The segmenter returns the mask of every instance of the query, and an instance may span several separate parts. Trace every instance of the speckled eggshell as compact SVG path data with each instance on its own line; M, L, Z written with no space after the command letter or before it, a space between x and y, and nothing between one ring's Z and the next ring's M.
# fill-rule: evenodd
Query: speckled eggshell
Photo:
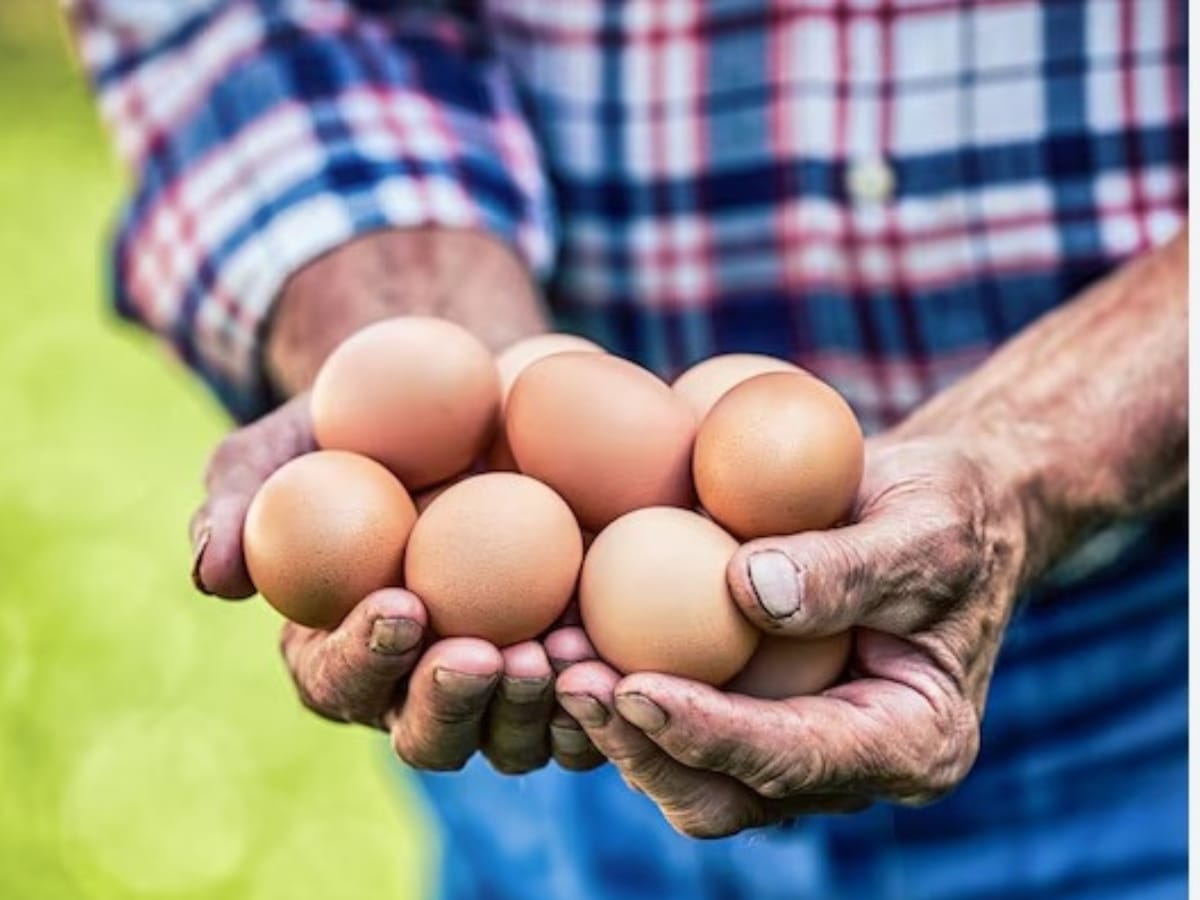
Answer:
M691 406L698 420L702 419L722 396L736 385L754 376L771 372L803 372L799 367L787 361L766 355L749 353L730 353L711 357L696 364L680 374L672 384L672 389Z
M369 325L339 345L319 370L310 395L314 434L321 448L350 450L384 463L410 490L419 490L467 470L490 443L496 427L500 399L499 380L492 355L482 343L466 330L446 320L428 317L401 317Z
M539 636L563 613L573 595L583 555L580 528L566 503L552 489L529 477L514 473L488 473L472 476L449 486L428 505L413 530L405 560L405 584L425 603L434 631L441 637L466 636L482 638L500 647Z
M725 570L739 544L715 523L689 510L659 507L635 511L616 520L597 536L587 552L580 583L580 610L584 627L599 655L622 673L653 671L677 675L715 685L722 684L744 667L758 645L759 633L743 616L730 595Z
M279 468L261 485L248 510L243 529L243 550L250 577L262 596L285 617L310 628L334 628L357 603L377 589L400 584L405 545L418 514L402 484L382 465L359 455L342 451L319 451L299 457Z
M860 484L864 463L864 443L861 429L850 407L834 389L806 373L769 373L749 378L724 394L701 423L694 448L693 469L696 489L703 506L716 521L741 539L829 528L843 519L850 510Z
M852 632L844 631L827 637L808 639L789 638L774 636L764 637L754 655L746 666L727 686L727 690L764 699L782 699L819 693L837 682L845 670L852 650Z
M697 422L689 407L653 374L625 360L606 354L570 352L549 356L532 364L518 377L509 396L506 419L508 441L520 470L550 485L567 501L586 530L597 531L627 512L652 505L691 507L693 498L689 460Z
M541 359L554 354L566 352L605 352L603 348L593 342L578 336L562 333L545 333L522 339L505 348L496 358L496 365L500 381L501 395L500 425L485 458L487 468L492 471L517 471L517 465L509 447L503 424L508 395L517 378L528 366Z

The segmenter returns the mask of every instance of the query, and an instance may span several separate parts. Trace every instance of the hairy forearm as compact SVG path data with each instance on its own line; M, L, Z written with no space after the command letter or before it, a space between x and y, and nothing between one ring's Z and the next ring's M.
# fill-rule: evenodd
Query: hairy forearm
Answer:
M976 372L920 409L897 431L916 436L936 431L961 435L973 454L1016 494L1024 514L1027 542L1024 572L1026 580L1046 569L1082 531L1100 522L1142 514L1181 495L1187 484L1187 231L1160 249L1132 261L1011 340Z
M438 229L387 230L366 235L311 263L292 277L282 290L265 337L264 366L275 390L285 398L308 388L325 357L347 336L370 322L398 315L432 315L458 322L497 350L523 336L545 330L546 317L526 268L509 248L495 238L479 232Z

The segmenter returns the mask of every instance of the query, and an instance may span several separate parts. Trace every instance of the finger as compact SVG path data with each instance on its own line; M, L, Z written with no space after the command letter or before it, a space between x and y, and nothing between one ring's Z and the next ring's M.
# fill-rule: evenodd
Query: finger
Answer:
M669 676L645 673L627 677L617 688L616 709L675 761L690 767L730 775L762 797L775 800L813 794L855 794L921 802L945 792L966 774L978 745L977 728L962 704L953 704L896 682L870 678L834 688L819 696L767 701L725 693L698 683Z
M560 708L555 712L550 725L550 740L552 756L558 765L569 771L587 771L604 764L605 758L595 747L581 726L565 711Z
M563 768L574 771L586 771L602 765L605 759L594 746L583 729L559 704L550 726L551 748L554 759ZM544 644L552 668L557 675L577 663L597 658L596 653L582 628L572 625L559 628L547 635Z
M535 641L527 641L502 649L503 674L489 711L484 748L485 754L496 770L506 774L520 774L543 767L550 758L548 728L555 704L552 669L542 646Z
M617 673L601 662L592 661L575 665L559 676L557 686L559 701L570 715L580 723L596 748L616 766L627 782L653 799L670 823L683 833L696 837L725 836L766 822L762 805L745 787L724 776L690 770L666 754L644 734L621 717L614 706L614 691L620 679Z
M760 539L744 544L733 556L726 572L731 593L749 619L769 634L809 638L834 634L858 624L903 634L929 619L927 583L930 567L936 563L912 547L912 527L899 527L890 520L868 521L834 530Z
M385 720L391 730L393 747L402 760L416 768L443 771L461 769L481 744L486 713L504 668L504 660L499 650L487 642L472 638L449 638L437 642L427 649L411 675L405 701L390 712Z
M597 654L583 629L576 626L567 626L559 628L547 635L543 643L551 666L556 674L577 663L597 658Z
M419 657L427 620L425 608L413 594L397 588L387 588L371 594L356 606L333 632L308 629L290 622L284 626L281 647L286 662L304 705L330 719L383 727L382 716L393 704L397 686L410 671Z
M205 477L207 499L191 520L189 528L193 546L192 580L199 591L230 599L245 598L255 593L242 553L242 529L246 513L255 493L268 476L286 461L314 449L306 395L301 395L225 439L211 458Z

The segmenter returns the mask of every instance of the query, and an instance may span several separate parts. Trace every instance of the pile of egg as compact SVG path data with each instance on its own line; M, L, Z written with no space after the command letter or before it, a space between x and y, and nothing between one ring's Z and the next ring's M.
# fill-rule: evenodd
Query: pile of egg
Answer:
M259 592L286 617L312 628L334 628L358 601L379 588L403 584L424 601L436 636L475 636L503 646L540 636L553 626L577 596L582 624L600 656L619 671L664 671L758 696L778 698L819 691L840 678L850 651L849 634L808 641L760 637L730 596L725 572L741 540L835 527L849 514L863 470L863 436L854 414L835 390L787 361L751 354L718 355L691 368L671 384L579 337L549 333L517 342L495 358L470 332L439 318L404 317L371 324L342 343L323 364L310 395L316 450L284 465L261 486L247 514L243 541L247 567Z

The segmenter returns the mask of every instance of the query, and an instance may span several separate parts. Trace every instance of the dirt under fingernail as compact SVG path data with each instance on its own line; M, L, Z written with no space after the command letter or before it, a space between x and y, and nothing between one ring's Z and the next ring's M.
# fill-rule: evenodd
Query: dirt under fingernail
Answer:
M211 592L204 583L201 574L201 567L206 549L211 539L211 528L207 526L200 530L194 543L193 556L191 570L191 579L194 586L199 592L211 596Z

